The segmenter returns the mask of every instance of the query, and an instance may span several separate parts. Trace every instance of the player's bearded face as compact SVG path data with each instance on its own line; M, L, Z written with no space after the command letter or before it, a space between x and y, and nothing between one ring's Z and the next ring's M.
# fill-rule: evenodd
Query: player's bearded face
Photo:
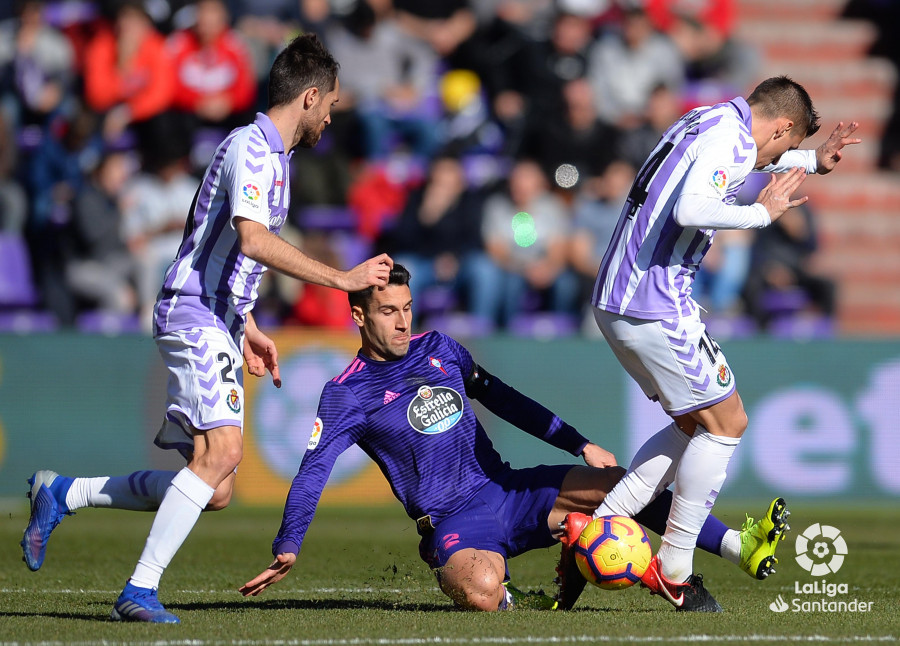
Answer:
M375 288L372 298L365 313L357 323L361 324L364 350L373 359L387 361L403 358L408 353L411 333L412 301L409 286L389 285L383 288Z
M320 95L321 99L315 107L309 111L307 118L301 120L297 127L294 139L298 142L299 146L306 148L314 148L319 141L325 128L331 121L331 108L338 101L339 81L335 78L335 89L324 95Z

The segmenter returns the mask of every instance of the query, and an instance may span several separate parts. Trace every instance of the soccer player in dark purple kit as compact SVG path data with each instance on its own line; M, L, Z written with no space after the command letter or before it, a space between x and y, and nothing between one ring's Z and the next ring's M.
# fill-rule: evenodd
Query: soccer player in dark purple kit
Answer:
M507 559L530 550L555 545L561 532L559 525L569 512L591 513L623 474L613 455L588 440L548 409L513 389L475 363L468 351L453 339L437 331L411 335L412 304L407 270L394 264L387 287L375 287L349 294L353 318L361 334L362 348L346 370L325 385L307 450L288 494L281 527L273 544L274 563L240 589L245 596L256 596L291 570L337 455L356 443L378 464L421 536L420 555L435 573L442 590L462 608L487 611L509 609L518 603L531 607L556 608L554 600L544 595L524 595L508 584ZM470 399L476 399L498 417L562 450L583 458L589 466L561 465L513 469L497 453L471 407ZM664 531L671 494L666 492L635 518L655 532ZM726 534L739 535L711 516L700 537L700 546L717 554ZM569 591L564 607L571 607L584 585L583 578L576 592Z
M169 374L166 416L155 443L162 448L180 450L188 464L179 472L153 470L117 477L69 478L48 470L37 471L30 479L31 516L22 543L24 560L32 571L42 567L51 531L74 509L92 506L157 512L140 560L111 612L113 620L180 623L157 599L157 588L164 571L204 510L223 509L230 501L237 466L241 460L244 407L242 363L246 361L249 373L262 378L269 369L276 387L281 383L274 342L258 329L252 315L262 274L269 267L301 280L350 291L386 284L392 261L384 254L343 272L313 260L278 236L288 212L290 151L296 146L313 147L319 141L339 92L338 63L313 34L297 37L276 57L269 75L269 108L250 125L232 131L220 145L206 171L187 218L182 245L165 278L154 312L154 337Z

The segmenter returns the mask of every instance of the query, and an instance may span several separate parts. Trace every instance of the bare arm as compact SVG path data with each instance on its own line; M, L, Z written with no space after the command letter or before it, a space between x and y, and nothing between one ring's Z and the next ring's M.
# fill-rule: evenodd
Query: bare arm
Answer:
M273 269L300 280L345 291L358 291L372 285L382 286L386 285L393 262L385 253L366 261L348 271L340 271L310 258L298 249L271 232L258 222L238 217L235 221L241 251L244 255Z

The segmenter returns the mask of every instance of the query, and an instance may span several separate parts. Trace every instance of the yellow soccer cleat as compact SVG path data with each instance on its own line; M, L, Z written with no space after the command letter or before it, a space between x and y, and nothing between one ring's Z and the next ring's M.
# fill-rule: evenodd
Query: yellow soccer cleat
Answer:
M507 581L502 584L510 594L513 600L511 606L512 608L517 609L552 610L556 610L558 606L558 602L553 598L544 593L543 590L525 592L516 588L511 582Z
M774 554L778 543L783 539L785 534L790 528L786 522L791 512L787 510L785 500L780 497L772 501L763 518L755 522L753 518L747 516L739 535L741 540L740 567L751 576L757 579L762 580L775 572L774 566L778 562Z

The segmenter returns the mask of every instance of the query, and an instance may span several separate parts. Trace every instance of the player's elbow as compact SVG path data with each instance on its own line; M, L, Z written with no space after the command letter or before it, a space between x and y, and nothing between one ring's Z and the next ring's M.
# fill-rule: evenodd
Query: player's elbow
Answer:
M262 225L256 222L238 218L235 226L238 236L238 241L240 252L246 257L258 260L262 254L265 246L268 230Z

